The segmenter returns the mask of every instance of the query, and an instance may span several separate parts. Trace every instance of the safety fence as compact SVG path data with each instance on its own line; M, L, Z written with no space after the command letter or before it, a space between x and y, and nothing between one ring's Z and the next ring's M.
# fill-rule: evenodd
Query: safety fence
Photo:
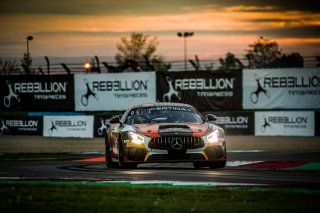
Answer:
M101 56L67 57L32 57L32 64L31 69L34 73L41 74L65 74L69 73L78 74L89 72L95 72L98 70L102 73L107 73L120 66L119 65L112 56ZM189 60L185 63L181 56L176 56L166 57L165 63L170 64L170 67L168 71L191 71L202 70L213 71L221 69L221 63L217 56L213 56L209 59L205 56L199 55L198 60L188 55ZM276 68L293 67L314 68L320 66L319 57L315 56L298 56L293 58L288 55L289 57L282 58L271 64L262 65L258 68ZM19 57L2 57L0 60L0 74L6 75L19 74L23 73L24 71L20 65L23 58ZM236 56L244 67L250 67L249 64L248 58L242 55L238 55ZM145 64L145 61L138 61L139 64ZM90 64L90 68L87 67L86 64ZM296 55L295 53L290 55ZM204 57L207 59L202 59Z

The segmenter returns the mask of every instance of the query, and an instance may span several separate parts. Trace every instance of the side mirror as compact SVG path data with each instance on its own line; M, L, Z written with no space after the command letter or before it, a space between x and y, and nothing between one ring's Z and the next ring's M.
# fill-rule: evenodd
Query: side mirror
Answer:
M114 124L121 123L120 120L121 119L117 116L115 117L113 117L109 120L110 124Z
M207 122L212 122L217 121L217 117L216 116L211 114L207 114L205 117Z

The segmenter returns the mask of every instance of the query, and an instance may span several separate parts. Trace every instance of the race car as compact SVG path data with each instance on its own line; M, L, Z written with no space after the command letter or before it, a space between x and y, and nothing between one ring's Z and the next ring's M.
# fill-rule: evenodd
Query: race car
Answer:
M173 103L155 103L151 104L136 105L128 108L122 116L117 116L110 119L111 126L107 129L105 140L106 162L107 167L112 168L118 167L127 168L137 168L137 164L144 163L161 163L192 162L195 168L205 167L214 168L223 168L226 164L226 147L225 134L223 129L213 123L216 117L210 114L204 118L193 106L187 104Z

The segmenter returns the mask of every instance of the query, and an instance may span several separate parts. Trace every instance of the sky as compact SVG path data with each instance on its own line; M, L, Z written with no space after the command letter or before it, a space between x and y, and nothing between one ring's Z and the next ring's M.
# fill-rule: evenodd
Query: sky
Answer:
M22 57L27 50L27 36L31 35L34 39L29 42L31 56L77 57L82 56L114 56L117 52L116 44L120 42L120 37L128 37L132 32L143 33L153 37L157 37L159 43L156 54L161 55L168 59L183 58L183 39L177 36L177 32L194 32L194 36L187 39L188 58L198 54L201 60L224 56L228 51L240 56L245 54L249 44L256 42L260 36L277 42L284 53L298 52L304 56L320 55L320 0L225 0L221 1L215 0L54 0L50 1L38 0L1 0L0 13L0 57Z

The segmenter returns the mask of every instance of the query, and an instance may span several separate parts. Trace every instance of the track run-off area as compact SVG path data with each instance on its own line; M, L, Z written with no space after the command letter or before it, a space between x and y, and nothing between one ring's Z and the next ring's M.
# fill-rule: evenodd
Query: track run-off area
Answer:
M115 184L144 185L189 186L248 187L277 188L292 188L320 190L320 161L319 138L291 137L229 137L227 167L220 169L211 169L207 168L195 169L191 163L153 163L139 164L137 169L111 169L106 167L103 149L103 138L87 141L83 139L60 139L25 136L0 136L0 182L28 182L39 183L48 182L61 183L102 184L106 185Z

